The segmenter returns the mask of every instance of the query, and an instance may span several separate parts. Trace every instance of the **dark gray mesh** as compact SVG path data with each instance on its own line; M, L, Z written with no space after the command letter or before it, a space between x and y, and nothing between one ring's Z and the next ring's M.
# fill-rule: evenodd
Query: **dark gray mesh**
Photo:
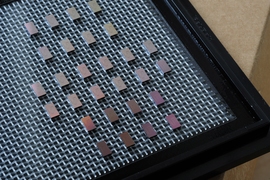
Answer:
M0 104L0 169L0 179L79 179L94 178L123 166L178 142L182 141L220 125L236 118L204 75L182 44L177 41L163 21L147 1L141 0L108 0L98 1L103 11L96 16L91 13L86 1L71 0L53 1L40 1L22 0L0 8ZM53 121L47 115L43 105L49 102L54 102L61 115ZM112 150L112 155L107 158L102 158L95 143L104 139ZM102 110L110 106L119 114L120 121L112 125L105 117ZM106 98L99 103L95 101L90 92L90 86L98 84L105 93ZM127 150L118 135L124 131L128 131L136 142L135 146ZM47 92L45 97L37 99L29 85L39 80ZM158 90L166 100L165 104L157 108L147 94L154 90ZM150 140L145 136L140 125L145 122L150 122L157 132L158 136ZM107 55L114 65L114 69L106 74L98 63L97 58ZM126 101L134 98L144 111L134 117L125 105ZM148 83L141 85L134 74L135 69L143 67L152 80ZM183 126L173 132L164 117L170 113L174 113ZM81 118L89 114L98 128L90 133L86 132L81 122ZM93 74L88 80L82 80L76 70L76 66L84 62ZM128 89L119 94L110 80L119 75L126 82ZM72 93L76 93L82 102L84 106L74 111L69 103L66 96ZM149 57L141 44L147 39L151 39L158 49L158 53ZM37 48L47 45L54 57L51 61L44 62L38 54ZM163 77L154 63L164 58L173 70ZM68 37L77 50L68 56L61 47L60 40ZM135 62L127 64L120 54L120 49L129 47L136 57ZM38 35L30 38L22 24L33 20L39 31ZM67 87L60 88L53 76L60 71L64 72L70 82ZM90 30L98 42L88 47L81 36L81 31ZM103 28L104 23L112 22L119 33L115 38L109 38ZM52 13L60 23L60 27L52 31L46 23L45 16ZM72 22L65 10L74 6L81 15L80 21Z

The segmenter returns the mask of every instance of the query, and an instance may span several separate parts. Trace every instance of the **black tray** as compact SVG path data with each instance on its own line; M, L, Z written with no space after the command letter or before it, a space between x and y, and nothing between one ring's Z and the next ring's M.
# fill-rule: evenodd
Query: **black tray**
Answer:
M204 78L209 80L210 86L217 90L218 93L235 117L234 119L216 126L212 126L207 130L201 132L188 138L186 137L171 145L167 142L163 143L167 146L161 150L149 151L149 149L145 151L148 155L121 166L115 170L111 170L113 166L107 165L111 169L106 173L96 173L100 179L127 179L150 178L160 177L158 179L205 179L217 174L251 159L270 151L270 134L269 136L270 114L269 107L254 87L222 45L194 8L188 0L149 0L151 7L151 11L156 11L161 18L160 24L164 25L165 29L171 32L171 36L179 41L189 53L196 62L195 70L198 69L198 72L202 72ZM21 74L23 85L17 83L6 85L13 81L18 81L12 76L7 76L8 66L4 65L0 67L6 75L0 79L5 86L0 87L0 92L4 92L5 97L0 95L5 106L1 112L3 118L0 117L0 128L5 136L1 142L0 147L8 145L1 154L0 165L10 157L11 161L19 162L15 168L5 165L5 173L7 178L12 176L22 178L40 177L36 175L31 176L31 168L27 168L25 174L19 171L24 170L24 165L19 166L21 159L15 159L16 152L7 152L14 147L8 143L7 136L11 136L15 139L13 143L24 144L21 138L16 139L10 130L14 125L14 129L18 128L15 122L17 117L20 121L18 122L26 122L24 128L29 126L29 129L42 128L36 124L32 126L27 123L32 121L26 118L31 116L23 116L27 119L20 119L18 113L25 113L15 108L17 104L11 99L18 99L21 97L13 97L17 92L16 88L20 89L22 86L26 89L20 94L22 98L28 97L25 101L35 104L44 104L50 100L58 101L65 98L63 95L70 93L73 89L80 90L82 83L78 80L74 80L74 84L62 91L56 88L57 93L52 91L58 86L45 76L60 69L57 69L59 59L54 62L48 62L47 64L37 61L37 67L44 73L39 74L39 70L31 69L34 65L29 63L30 70L26 69L25 74ZM59 147L60 151L54 151L55 154L60 153L55 162L60 163L63 167L67 167L66 171L60 167L61 173L57 169L57 164L53 164L54 160L49 157L47 161L41 158L45 163L44 167L53 166L53 168L49 167L50 172L47 177L65 179L65 172L70 173L70 178L79 178L88 177L85 173L85 169L82 168L84 172L78 172L81 170L77 168L81 165L85 157L79 156L76 152L83 149L72 149L70 152L76 151L74 156L69 160L65 151L61 149L61 145L71 147L68 140L81 147L85 147L78 137L85 138L85 133L77 123L80 116L85 115L90 105L74 113L69 114L67 106L63 103L59 102L59 106L64 107L62 111L64 115L52 122L47 117L43 117L44 109L41 105L30 110L34 115L37 110L38 116L34 116L33 121L40 122L42 120L40 124L44 125L45 130L53 133L45 134L37 133L46 145L46 137L53 147ZM50 87L51 97L46 97L37 103L37 100L28 86L27 75L29 79L33 76L38 80L44 78L43 81ZM49 40L52 33L45 28L41 30L45 37L39 36L31 39L26 51L32 54L33 59L38 59L39 57L36 53L36 47L45 42L53 44L56 40ZM101 158L103 165L106 166L107 160L117 164L113 159L100 157L96 148L93 143L99 139L103 138L103 134L95 133L89 134L89 138L93 138L90 144L88 141L88 147L91 146L91 154L100 158L95 158L95 166ZM59 29L66 33L56 32L54 38L70 32L76 35L77 29L81 24L88 25L90 24L84 20L73 23L67 22L65 26L76 30ZM78 59L82 60L90 57L88 53L90 50L86 48L87 54L79 53L70 55L71 59L66 59L60 62L64 64L63 66L67 66L74 67L73 63ZM34 154L35 145L31 145L32 140L28 133L24 136L27 139L24 147L19 147L20 151L28 151L26 155L28 158L32 152ZM129 126L120 123L115 125L108 130L102 118L100 118L100 126L102 130L116 132L121 131ZM11 47L7 51L3 48L0 51L7 60L11 57L17 58L16 54ZM136 151L136 147L131 150L136 155L140 154L140 150L144 150L142 145L146 145L150 141L141 142L141 145ZM5 42L1 44L7 48L9 34L6 32L0 32ZM108 140L113 141L110 145L114 143L122 144L110 136L106 136ZM134 136L141 137L141 129L132 132ZM71 166L76 158L80 159L80 165ZM114 149L113 152L121 151L125 152L127 151L119 146ZM4 6L13 1L0 1L0 6ZM98 46L92 48L93 55L97 56ZM22 62L18 61L13 63L16 67L25 65ZM127 91L122 94L123 99L131 97ZM14 2L14 8L19 8L22 1ZM59 52L58 57L66 56L56 48L53 53ZM79 50L85 50L84 44L78 44ZM83 82L88 86L94 82L90 80ZM116 45L120 45L122 41L115 38ZM62 145L57 138L64 138L65 141ZM11 175L7 173L7 167L12 169ZM117 99L118 94L112 94L111 98ZM126 158L122 153L119 162ZM23 39L27 39L23 33L19 35ZM104 40L103 46L108 47L106 40ZM40 27L46 27L37 20ZM119 67L125 67L125 64L119 63ZM78 4L81 9L85 8L84 5ZM2 23L0 17L0 22L3 27L7 24ZM12 27L7 30L14 33ZM46 177L46 173L42 173L41 177ZM51 148L47 147L45 153L52 154L46 151ZM89 173L89 177L93 178L95 176ZM108 77L116 74L108 73ZM46 14L41 10L42 17ZM107 166L102 168L104 168L102 172L106 171ZM163 47L165 45L159 42L159 45ZM137 46L137 52L142 51ZM157 124L161 125L165 122L158 122ZM29 152L27 146L32 146ZM65 157L65 161L63 161L61 154ZM158 54L152 59L159 58ZM60 134L53 128L59 129ZM23 26L19 25L19 32ZM99 111L97 107L92 111ZM9 123L7 117L11 119L11 123ZM79 136L72 137L72 133ZM100 22L93 18L95 23ZM68 122L62 119L71 119ZM90 65L94 65L92 62L88 61ZM155 69L150 67L151 71L155 71ZM36 155L34 159L40 160ZM77 1L71 1L76 5ZM36 9L43 7L38 5ZM57 8L53 4L51 8ZM27 17L20 21L26 21ZM66 19L62 19L64 25ZM111 55L115 58L119 55ZM110 87L105 83L104 87ZM105 104L109 102L105 101L101 103ZM28 132L25 128L22 132ZM33 141L38 141L41 139L34 139ZM43 156L42 152L39 152L41 157ZM103 80L107 78L106 73ZM91 14L86 15L92 18ZM147 55L140 55L145 58ZM126 76L131 76L127 72ZM12 115L12 111L17 112ZM151 119L148 121L153 121L156 119ZM69 128L74 126L74 130ZM65 132L69 130L73 133ZM5 53L8 52L9 58ZM75 74L72 78L76 79ZM140 123L143 121L138 118ZM112 13L116 10L110 10ZM86 102L93 103L90 100ZM8 115L4 114L9 111ZM3 13L3 17L7 14ZM145 116L137 116L142 118ZM95 167L99 169L99 165ZM26 65L29 62L25 61ZM154 138L153 143L156 143ZM132 66L137 63L129 65ZM19 175L15 176L17 172ZM107 88L112 91L113 89ZM94 26L94 29L98 27ZM27 88L23 86L27 85ZM117 110L121 113L126 114ZM96 32L102 34L101 32Z

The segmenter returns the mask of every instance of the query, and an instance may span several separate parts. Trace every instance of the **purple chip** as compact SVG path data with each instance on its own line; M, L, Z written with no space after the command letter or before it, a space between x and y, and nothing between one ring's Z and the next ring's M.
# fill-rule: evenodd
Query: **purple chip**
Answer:
M181 126L179 122L175 116L174 114L169 114L171 115L166 116L166 119L170 125L172 129L175 129L181 127Z
M24 25L28 32L30 36L34 35L38 33L38 31L34 23L32 22L27 22L29 23L25 23Z
M164 59L157 61L157 63L156 63L162 74L163 74L167 73L171 71L171 69L167 63Z
M101 141L97 143L96 144L101 153L103 157L111 154L112 153L110 149L105 141Z
M150 96L156 105L159 105L164 103L165 102L163 98L158 91L153 91L149 93Z
M147 137L150 138L156 136L157 134L155 130L149 122L145 122L147 123L142 124L142 128L143 128Z

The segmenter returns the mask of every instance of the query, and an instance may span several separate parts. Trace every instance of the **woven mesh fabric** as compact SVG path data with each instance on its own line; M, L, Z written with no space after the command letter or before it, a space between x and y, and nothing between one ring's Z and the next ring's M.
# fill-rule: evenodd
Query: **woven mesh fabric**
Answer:
M234 114L205 76L183 45L176 38L150 3L144 0L134 1L120 0L98 1L103 11L95 16L90 10L86 1L71 0L67 1L44 1L22 0L0 7L0 104L0 179L93 179L156 152L235 119ZM52 121L47 115L43 105L52 101L60 113L59 117ZM146 137L140 125L145 122L150 122L157 132L157 136L151 140ZM141 107L143 113L133 116L124 103L131 99L135 99ZM158 90L166 101L163 105L156 107L150 99L148 93L154 90ZM89 88L97 83L106 95L105 99L98 102L93 98ZM98 58L107 55L115 67L113 71L104 72L98 62ZM105 117L103 109L112 106L120 118L119 122L112 124ZM46 90L47 95L38 99L29 86L38 80ZM105 140L112 151L111 156L103 158L96 146L96 142ZM150 38L159 50L155 55L149 57L141 43ZM136 69L143 67L152 80L143 85L139 82L134 73ZM93 75L85 80L81 79L75 67L81 63L85 63ZM88 134L81 122L81 118L87 115L91 116L97 128ZM175 114L183 127L173 131L165 119L165 115ZM134 140L136 144L127 150L119 136L123 131L128 131ZM111 81L115 76L121 76L127 86L127 90L120 93L116 90ZM127 64L121 56L120 50L128 46L136 57L134 62ZM162 75L154 63L164 58L172 69L166 76ZM67 95L76 93L83 104L81 108L74 110L67 100ZM39 34L29 38L23 24L32 20L39 30ZM60 45L60 41L65 38L69 38L76 50L68 56ZM47 46L53 55L53 59L44 62L36 49L42 46ZM53 13L61 25L52 31L45 22L45 16ZM80 34L89 29L98 41L93 45L87 46ZM67 87L60 88L53 75L63 71L70 83ZM118 35L113 38L109 38L102 26L111 21L118 31ZM78 21L72 22L65 10L74 6L82 17Z

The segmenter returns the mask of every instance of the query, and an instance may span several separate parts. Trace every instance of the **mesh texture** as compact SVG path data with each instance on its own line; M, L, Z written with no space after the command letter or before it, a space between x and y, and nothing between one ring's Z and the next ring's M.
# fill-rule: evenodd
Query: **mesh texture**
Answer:
M148 1L104 0L98 2L102 9L101 13L94 15L91 11L86 1L71 0L67 1L40 1L22 0L0 7L0 104L0 150L0 179L93 179L131 163L144 157L218 126L235 119L234 115L203 73L185 48L166 25L163 20ZM52 120L47 116L44 105L52 101L60 113L60 117ZM152 80L142 86L134 74L137 68L144 68ZM117 123L111 124L106 118L102 110L108 107L113 107L120 119ZM172 131L164 116L175 113L182 126L180 129ZM140 125L145 122L150 122L157 132L157 136L150 140L145 135ZM111 156L103 158L96 146L96 142L105 140L112 151ZM136 116L132 115L124 103L131 99L135 99L143 111ZM105 94L106 98L98 102L93 98L89 88L95 84L99 85ZM47 95L38 99L34 94L30 85L38 81L45 87ZM165 104L156 107L151 100L148 93L157 89L165 100ZM118 135L127 130L135 141L135 146L127 149ZM97 128L89 134L84 128L80 118L90 115ZM104 72L97 60L102 56L108 56L114 66L112 71ZM40 31L38 35L29 38L23 24L32 20ZM120 93L116 90L111 81L115 76L121 76L127 86L127 90ZM154 64L161 59L165 59L172 69L167 75L163 76ZM85 80L80 77L75 67L84 62L93 75ZM68 102L67 95L76 93L83 104L81 108L74 110ZM148 39L152 40L158 49L156 54L149 56L141 44ZM127 46L136 57L135 61L127 64L120 54L120 50ZM60 41L65 38L69 39L76 49L74 53L67 55L60 45ZM70 83L67 87L60 88L53 75L63 71ZM102 26L111 21L119 33L115 38L109 38ZM51 31L45 20L45 16L53 13L61 26ZM40 56L37 49L42 46L47 46L53 55L53 59L45 62ZM95 44L87 46L80 33L89 29L97 40ZM82 17L78 21L72 22L65 10L74 6Z

